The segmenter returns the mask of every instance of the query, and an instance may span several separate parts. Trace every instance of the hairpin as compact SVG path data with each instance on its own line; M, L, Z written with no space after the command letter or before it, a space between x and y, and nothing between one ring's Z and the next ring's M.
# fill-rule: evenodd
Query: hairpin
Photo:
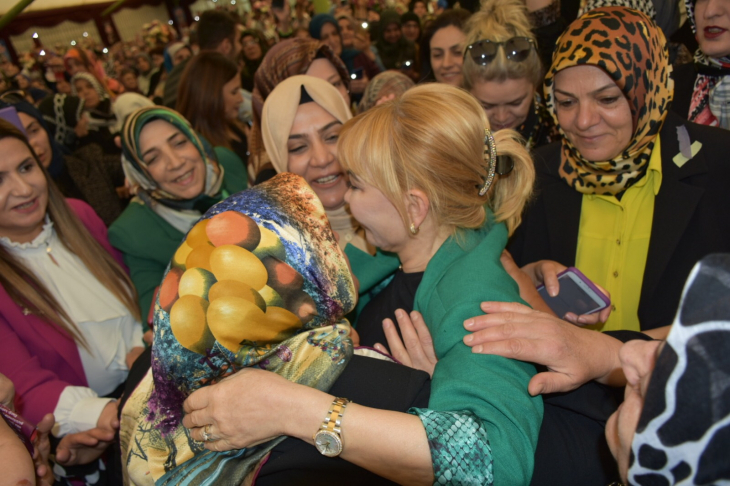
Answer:
M479 189L479 196L484 196L488 191L493 181L496 170L497 154L496 143L494 137L489 129L485 128L484 153L484 157L488 164L487 174L484 185Z

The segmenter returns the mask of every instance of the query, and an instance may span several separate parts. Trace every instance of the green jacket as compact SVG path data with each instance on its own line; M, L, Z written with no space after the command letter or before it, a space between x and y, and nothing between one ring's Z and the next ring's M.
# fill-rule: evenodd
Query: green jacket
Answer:
M501 223L485 226L477 230L465 230L445 242L430 261L416 294L415 309L421 312L433 338L438 361L433 375L429 409L436 411L470 411L480 418L487 433L492 452L495 485L529 485L534 465L534 456L543 414L542 397L530 397L527 391L529 381L536 372L533 365L492 355L474 354L462 341L467 332L462 324L466 319L482 314L479 303L486 301L524 302L520 298L518 286L503 268L499 258L508 240L506 225Z
M108 232L109 240L113 246L122 252L125 263L129 269L131 278L138 292L140 308L145 328L155 289L161 282L166 268L185 235L179 231L145 205L141 203L130 203L120 216L111 225ZM239 157L230 150L216 146L215 151L220 164L224 169L223 192L225 197L243 190L247 187L247 173Z

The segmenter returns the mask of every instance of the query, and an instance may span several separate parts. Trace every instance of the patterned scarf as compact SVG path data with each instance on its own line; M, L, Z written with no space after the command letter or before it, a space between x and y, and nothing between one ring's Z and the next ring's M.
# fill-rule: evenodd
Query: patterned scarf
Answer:
M646 393L643 408L632 443L632 452L628 478L629 484L646 485L674 484L689 485L729 484L730 475L730 353L730 254L715 254L704 258L694 268L685 287L679 310L665 345L657 359Z
M546 76L544 88L546 103L562 136L562 162L559 170L562 179L580 193L618 196L644 176L656 138L659 133L673 97L673 81L670 77L670 67L666 40L660 29L644 14L635 10L619 7L605 7L590 11L572 23L558 41L550 70ZM593 65L601 68L614 80L629 102L634 130L632 139L619 155L610 160L594 162L585 159L568 139L559 124L553 93L555 75L562 70L579 65Z
M196 133L186 119L176 111L162 106L154 106L140 109L127 116L122 131L122 163L125 175L136 188L136 197L174 227L183 233L187 232L195 221L211 206L222 199L221 188L224 176L224 169L216 163L217 159L212 147L204 138ZM143 128L149 122L158 119L164 120L176 128L194 144L201 156L206 168L205 187L203 193L193 199L183 200L161 189L152 177L142 156L139 145L139 138Z
M214 206L192 229L175 254L162 283L156 306L151 371L137 388L122 411L121 443L129 480L136 484L178 485L242 484L282 437L248 449L219 452L206 451L181 424L183 402L194 390L217 382L243 368L254 366L277 373L288 380L327 391L344 369L352 355L351 328L343 316L355 307L356 293L348 266L337 244L319 199L301 177L285 172L256 187L237 194ZM255 399L255 389L247 393L249 399Z
M730 57L712 58L704 54L699 48L693 58L699 74L696 78L688 116L690 121L700 124L730 129ZM697 0L685 0L686 9L693 31L696 35L696 26L694 14L694 5Z
M255 176L266 163L265 154L261 132L261 116L265 100L277 85L282 81L292 76L305 74L314 60L318 58L324 58L329 60L340 75L348 90L350 81L347 69L343 63L330 47L317 40L294 38L279 42L268 51L254 77L254 90L252 96L252 101L254 120L251 137L251 157L250 161L252 173L250 180L255 180Z

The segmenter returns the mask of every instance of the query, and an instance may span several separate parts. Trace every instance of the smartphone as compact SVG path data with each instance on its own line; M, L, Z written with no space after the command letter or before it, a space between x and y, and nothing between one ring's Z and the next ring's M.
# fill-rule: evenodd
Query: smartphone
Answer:
M362 79L364 74L364 71L362 67L361 67L354 69L354 70L350 75L351 79L354 80L358 79Z
M15 107L10 106L5 108L0 109L0 118L4 119L12 124L17 128L27 137L27 134L20 119L17 111Z
M284 4L285 0L272 0L272 4L271 4L273 9L277 9L280 10L284 9Z
M34 450L33 445L37 436L37 431L36 427L21 416L4 405L0 403L0 414L8 425L15 433L23 443L31 455L32 456Z
M558 274L558 280L560 287L559 294L555 297L550 297L544 285L536 287L539 293L551 309L561 318L569 312L579 315L595 313L609 306L611 302L583 273L573 266Z

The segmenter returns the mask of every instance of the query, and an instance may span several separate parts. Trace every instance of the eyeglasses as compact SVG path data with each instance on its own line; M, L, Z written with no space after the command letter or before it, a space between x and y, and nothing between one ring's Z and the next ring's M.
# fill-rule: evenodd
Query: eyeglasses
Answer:
M533 49L536 49L536 45L535 40L527 37L514 37L502 42L497 42L486 39L480 40L467 46L465 54L469 53L475 63L485 66L492 62L496 56L500 45L503 49L507 59L516 62L521 62L525 60Z

